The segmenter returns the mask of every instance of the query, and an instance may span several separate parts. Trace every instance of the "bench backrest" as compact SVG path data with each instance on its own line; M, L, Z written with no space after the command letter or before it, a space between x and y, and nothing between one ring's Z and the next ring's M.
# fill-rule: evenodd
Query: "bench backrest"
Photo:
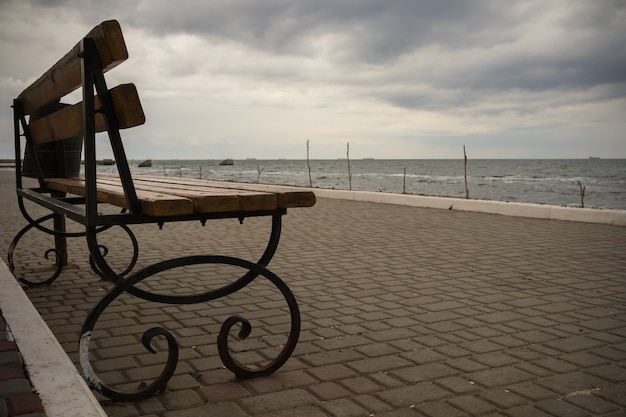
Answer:
M64 172L53 174L42 172L43 159L52 148L53 158L60 160L68 155L68 147L59 143L78 138L79 147L72 145L73 152L80 156L83 139L85 148L85 172L87 187L92 186L95 196L95 132L108 132L119 173L128 192L131 206L136 198L119 133L119 129L129 128L145 123L145 116L134 84L122 84L108 90L103 74L129 58L119 23L113 19L100 24L93 29L52 67L22 92L14 101L16 161L21 159L20 125L26 140L25 163L27 159L43 189L45 176L65 176ZM84 100L73 105L63 105L59 103L65 96L81 87ZM21 167L17 164L17 187L21 188Z

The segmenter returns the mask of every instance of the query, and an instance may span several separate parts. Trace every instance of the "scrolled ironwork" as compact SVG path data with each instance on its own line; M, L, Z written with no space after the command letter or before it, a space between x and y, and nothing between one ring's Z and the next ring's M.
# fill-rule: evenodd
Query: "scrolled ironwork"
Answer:
M51 214L32 221L18 232L11 242L9 246L7 257L9 269L14 276L16 274L16 270L14 260L14 252L19 242L24 235L33 228L40 228L39 225L43 222L52 219L54 215ZM54 252L55 256L55 265L50 278L39 282L32 281L22 277L18 277L19 281L31 287L48 285L52 284L60 274L63 268L63 264L61 256L56 249L51 248L45 251L44 256L46 260L50 259L49 255Z
M296 346L300 331L300 313L295 297L286 284L276 275L261 265L235 257L208 255L199 255L172 259L160 262L144 268L117 282L115 286L104 296L87 317L83 325L79 350L81 366L88 382L95 390L108 397L117 401L128 401L146 398L166 386L168 378L168 370L176 365L178 346L172 335L165 329L156 330L152 329L145 333L142 339L147 348L146 338L150 340L155 336L161 335L166 337L168 344L168 358L162 374L152 383L134 392L122 392L109 387L97 377L89 361L89 343L97 321L106 308L119 296L125 292L151 301L170 304L190 304L211 301L235 293L249 284L258 277L263 277L279 289L287 304L291 320L288 337L277 357L264 366L253 369L246 367L235 360L229 350L228 341L230 330L238 323L243 324L238 336L243 339L249 336L252 328L248 320L239 316L232 316L223 323L217 341L219 354L225 366L235 374L237 378L251 378L270 374L281 367L289 358ZM246 269L247 273L234 281L219 288L196 295L169 295L149 293L135 288L141 281L162 272L176 268L200 264L222 264ZM105 260L96 259L98 263Z
M133 249L132 257L127 267L120 273L113 275L108 275L100 270L95 260L93 255L90 254L89 261L91 268L99 277L105 280L112 280L114 283L127 275L132 271L136 264L138 259L139 250L137 238L129 227L125 225L119 225L126 233L129 237L132 243ZM103 258L107 256L109 252L108 247L98 243L98 252ZM96 233L102 233L103 229L96 231Z
M153 382L148 385L141 383L135 391L129 392L123 392L112 388L100 380L90 363L89 358L89 346L94 324L98 317L89 316L94 320L86 322L81 333L79 348L79 355L81 367L85 378L91 387L101 394L115 401L125 402L146 399L158 392L163 390L175 371L178 360L179 350L178 344L172 334L164 328L158 327L154 327L147 330L142 337L142 345L150 352L156 354L156 350L152 346L152 341L156 336L161 336L165 337L168 347L168 357L165 365L161 373Z
M291 326L288 338L281 351L277 357L264 366L253 369L245 366L238 362L231 354L228 344L228 340L231 329L237 324L242 324L237 337L242 340L247 338L253 330L249 320L237 315L229 317L222 325L218 335L217 344L219 355L225 367L235 374L238 379L246 379L264 376L271 374L280 368L289 358L293 352L298 342L300 330L300 314L296 299L291 291L288 287L278 276L265 269L265 273L260 273L279 289L286 301L289 309L291 321Z

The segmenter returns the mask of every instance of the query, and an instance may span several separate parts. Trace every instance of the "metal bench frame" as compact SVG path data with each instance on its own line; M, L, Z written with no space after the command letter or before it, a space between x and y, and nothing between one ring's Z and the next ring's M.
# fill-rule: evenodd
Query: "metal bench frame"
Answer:
M99 275L112 282L114 286L93 308L83 323L79 344L80 365L84 376L92 388L115 401L130 401L147 398L164 389L176 366L178 359L178 346L172 334L162 327L154 327L143 333L142 342L148 351L154 352L151 342L157 335L167 339L168 357L161 373L154 381L131 392L115 390L100 380L89 361L90 342L95 325L104 310L121 294L128 293L147 301L170 304L187 304L202 303L232 294L260 277L267 279L280 291L288 306L291 323L287 341L277 357L262 367L250 369L236 361L229 351L228 338L234 325L241 326L238 336L242 340L250 334L251 326L248 320L239 316L231 316L223 323L217 339L218 352L225 366L239 378L248 378L267 375L279 369L289 358L296 346L300 330L300 316L296 299L286 284L266 267L276 252L280 238L282 218L287 208L277 208L273 210L202 213L157 217L143 214L125 154L118 124L104 76L95 41L87 36L81 42L80 51L82 78L85 190L84 197L69 196L48 189L40 169L24 112L18 98L13 101L16 163L16 186L19 208L28 223L15 237L10 245L8 257L10 269L15 273L14 251L20 239L33 228L55 237L55 248L47 250L44 256L55 255L55 267L52 277L42 282L35 282L20 278L26 285L50 285L60 274L66 261L65 239L69 237L86 237L92 269ZM132 273L138 254L138 242L128 225L156 222L161 227L165 222L181 221L199 221L203 226L208 219L235 218L242 220L251 216L272 216L272 225L268 243L260 259L256 263L234 257L210 255L189 256L164 260ZM182 296L158 294L137 288L136 284L156 274L175 268L199 264L225 264L244 269L240 278L217 289L193 295ZM108 134L128 207L115 214L103 214L98 209L96 161L95 97L96 92L100 101L100 111L105 117ZM121 227L133 242L133 257L127 269L121 273L115 273L105 258L108 249L98 242L98 233L115 226ZM34 168L39 184L38 188L23 188L20 163L22 135L34 159ZM36 219L29 214L24 204L24 199L49 209L52 213ZM85 227L85 232L66 232L65 218L79 223ZM54 218L54 228L49 228L42 224Z

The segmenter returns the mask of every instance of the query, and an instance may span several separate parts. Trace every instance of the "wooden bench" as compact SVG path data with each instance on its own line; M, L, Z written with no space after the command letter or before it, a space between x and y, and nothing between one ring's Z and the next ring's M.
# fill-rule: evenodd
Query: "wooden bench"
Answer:
M124 84L108 89L104 74L129 57L118 21L106 21L94 28L72 49L36 81L22 92L13 102L14 114L16 161L21 160L23 143L25 147L24 166L16 163L16 186L19 208L29 223L15 237L9 249L9 265L14 272L14 251L21 237L33 228L54 236L56 261L52 278L38 282L20 278L27 285L51 284L60 274L66 261L65 238L79 236L85 237L94 271L114 284L108 294L98 302L83 323L79 343L79 352L82 371L91 388L119 402L146 398L163 389L175 370L179 347L170 332L160 327L149 329L142 337L143 344L151 351L150 340L159 335L167 340L168 358L161 375L151 383L130 392L114 389L99 379L89 361L89 350L93 329L101 314L113 300L125 292L146 300L169 304L206 302L238 291L260 276L266 278L280 291L288 306L291 322L288 339L278 357L266 365L251 369L237 362L229 352L228 339L232 326L241 325L240 339L250 333L250 324L244 317L232 316L224 322L218 336L218 351L225 366L239 378L262 376L273 372L284 364L295 348L300 330L300 316L295 298L285 283L266 268L279 244L282 217L289 208L314 206L316 197L312 192L287 187L150 176L132 176L119 131L143 124L145 119L136 87L132 84ZM255 262L228 256L206 255L167 259L133 272L138 254L138 243L129 225L151 223L161 226L167 222L194 221L204 225L207 220L229 218L243 219L254 216L271 216L272 226L267 245L259 260ZM226 264L242 269L241 278L218 289L185 296L159 294L135 287L138 283L158 273L196 264ZM133 259L125 272L117 274L109 265L98 240L99 232L118 225L132 238L134 249ZM107 133L118 173L105 175L97 171L96 133ZM37 218L29 215L24 199L50 210L50 214ZM82 101L72 105L62 105L59 101L78 88L82 93ZM67 233L65 226L66 219L78 222L85 231ZM23 185L22 175L35 177L39 186L28 188ZM84 172L80 172L80 157L84 146ZM45 222L54 218L54 227L47 227ZM112 206L119 207L118 211L102 210Z

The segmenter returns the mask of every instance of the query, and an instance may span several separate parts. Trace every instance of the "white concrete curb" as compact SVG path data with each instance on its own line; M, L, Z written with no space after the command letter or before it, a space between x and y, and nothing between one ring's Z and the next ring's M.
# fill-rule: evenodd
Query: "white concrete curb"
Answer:
M18 282L13 276L4 262L0 258L0 307L22 356L31 382L38 393L48 417L106 417L106 414L78 371L57 340L30 301Z
M622 226L626 226L626 210L593 209L585 208L565 207L549 205L481 200L401 194L374 192L322 189L312 188L317 197L402 205L418 207L444 209L478 212L511 216L598 223Z

